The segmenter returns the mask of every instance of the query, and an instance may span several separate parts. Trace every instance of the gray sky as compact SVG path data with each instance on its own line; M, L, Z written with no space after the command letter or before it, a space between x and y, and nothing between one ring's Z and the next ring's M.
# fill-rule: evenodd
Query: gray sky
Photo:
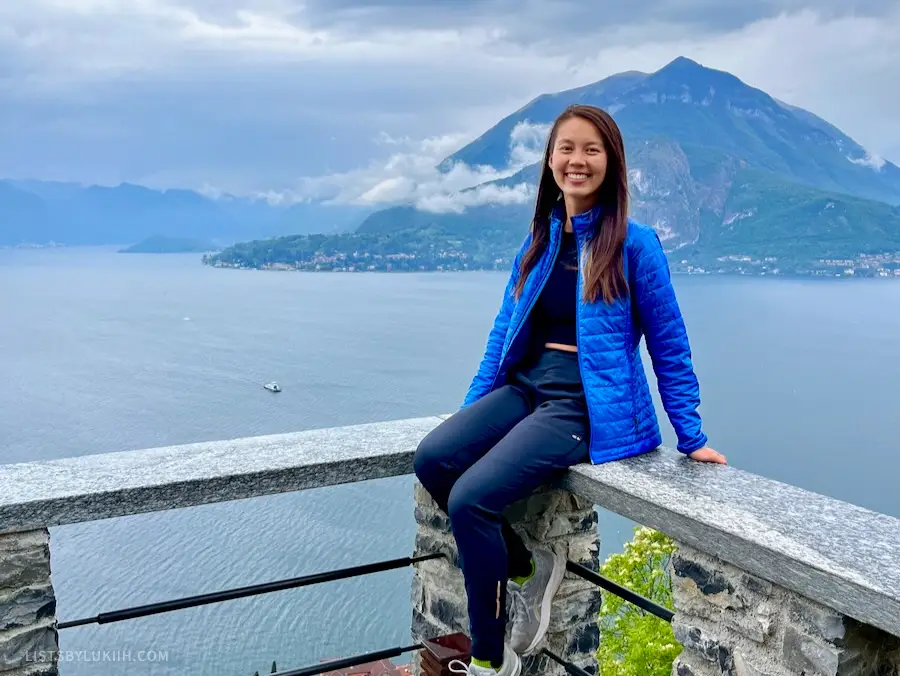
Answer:
M433 175L433 163L538 94L585 84L626 69L653 71L680 54L733 73L750 84L830 120L876 155L900 162L900 2L896 0L638 0L605 4L604 12L570 0L447 0L442 2L337 0L13 0L0 3L0 177L26 177L112 183L125 180L152 185L292 196L367 193L373 199L464 186L486 176L470 170L450 178Z

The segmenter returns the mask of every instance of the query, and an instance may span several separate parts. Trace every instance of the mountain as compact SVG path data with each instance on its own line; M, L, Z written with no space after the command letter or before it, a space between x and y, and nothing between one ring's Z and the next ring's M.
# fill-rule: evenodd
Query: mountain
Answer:
M216 248L212 243L201 240L186 238L179 238L155 235L147 238L131 246L121 249L119 253L163 254L176 253L202 253L211 251Z
M50 231L49 224L50 217L48 208L44 201L38 196L0 181L0 230L3 234L0 238L0 242L45 242L49 240Z
M871 166L867 151L832 125L805 110L779 102L761 90L748 86L732 74L702 66L681 56L653 74L623 73L581 88L541 96L503 120L442 163L445 168L460 160L471 165L484 164L500 169L508 165L509 135L517 123L549 124L570 103L597 105L611 113L624 134L627 150L644 141L663 138L682 146L690 160L705 164L711 154L742 160L752 167L768 171L789 180L825 190L843 192L896 204L900 203L900 168L887 162L877 170Z
M252 237L268 237L311 232L337 233L353 229L372 210L353 206L307 203L279 206L264 201L229 196L213 199L189 190L158 190L127 183L112 187L79 185L74 183L0 180L0 245L41 244L52 242L71 245L100 244L131 244L155 235L196 239L224 244Z
M577 89L542 95L503 119L478 138L439 164L444 172L457 163L487 165L501 172L511 164L512 135L518 124L549 125L566 106L576 102L602 107L613 115L625 136L633 217L656 227L668 251L685 248L684 254L711 255L726 244L728 250L750 247L743 253L765 251L801 253L818 251L817 242L831 239L835 227L841 232L841 256L895 246L898 228L897 211L888 205L900 205L900 167L870 157L864 148L834 126L810 112L782 102L731 75L680 57L654 73L625 72ZM359 233L398 231L433 226L464 236L473 236L486 227L510 227L524 233L534 207L530 202L501 208L469 207L463 213L435 214L400 205L371 214L358 228ZM540 166L534 163L511 177L475 188L524 183L533 192ZM840 204L841 221L820 215L818 204ZM782 245L762 245L768 228L776 228ZM803 202L786 211L783 200L771 201L774 194Z
M759 258L776 258L782 261L809 263L820 259L841 260L878 257L887 252L894 253L895 262L900 262L900 207L839 193L830 193L773 179L770 175L745 169L737 172L722 211L726 218L713 213L706 213L698 242L677 253L697 261L724 256L741 256L750 253Z

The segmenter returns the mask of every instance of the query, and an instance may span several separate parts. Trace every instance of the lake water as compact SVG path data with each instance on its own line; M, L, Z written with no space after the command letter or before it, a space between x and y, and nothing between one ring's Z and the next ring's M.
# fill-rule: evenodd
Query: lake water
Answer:
M0 251L0 464L427 415L456 410L475 369L506 278L500 273L408 274L316 274L221 270L201 266L196 256L119 255L108 249ZM895 419L900 401L900 282L889 280L799 280L723 277L677 277L675 282L687 321L702 392L702 411L711 442L735 466L900 517L896 477L900 471ZM413 546L412 478L399 478L52 528L51 554L60 621L114 609L408 555ZM163 662L64 661L64 676L135 674L213 676L267 674L274 659L281 670L409 642L409 569L110 624L62 630L61 650L167 652ZM630 536L628 521L601 514L604 555ZM274 378L285 390L276 396L259 385ZM667 424L665 443L675 443Z

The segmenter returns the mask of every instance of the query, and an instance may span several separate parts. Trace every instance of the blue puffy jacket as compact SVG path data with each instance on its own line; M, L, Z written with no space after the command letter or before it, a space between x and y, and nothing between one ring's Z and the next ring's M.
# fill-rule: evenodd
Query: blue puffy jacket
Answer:
M693 368L687 333L671 283L668 262L655 229L630 220L625 242L624 269L630 295L609 305L601 299L589 304L582 299L582 277L578 279L577 332L580 371L585 390L590 424L590 461L597 464L632 456L657 448L663 441L638 346L644 335L664 407L678 437L678 450L687 454L707 444L698 412L700 390ZM486 351L462 405L467 406L503 384L509 369L517 363L527 348L529 313L553 268L563 226L558 208L551 218L549 246L531 273L518 302L513 295L520 260L532 239L529 232L515 259L501 305L487 340ZM580 251L586 236L599 214L599 207L571 219Z

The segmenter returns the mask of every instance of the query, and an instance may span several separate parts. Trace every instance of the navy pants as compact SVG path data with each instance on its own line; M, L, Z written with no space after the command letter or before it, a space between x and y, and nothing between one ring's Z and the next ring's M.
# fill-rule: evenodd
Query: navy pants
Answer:
M502 660L506 623L506 579L530 573L530 552L502 514L509 505L530 495L536 488L560 476L568 467L588 460L588 415L576 354L548 348L512 370L506 384L459 411L432 430L420 443L414 458L414 471L426 490L449 517L465 581L473 657L498 663Z

